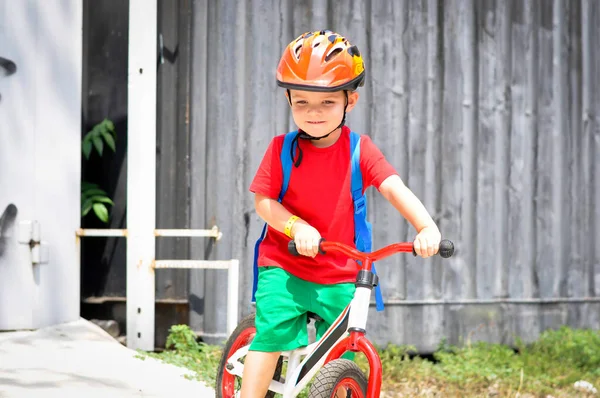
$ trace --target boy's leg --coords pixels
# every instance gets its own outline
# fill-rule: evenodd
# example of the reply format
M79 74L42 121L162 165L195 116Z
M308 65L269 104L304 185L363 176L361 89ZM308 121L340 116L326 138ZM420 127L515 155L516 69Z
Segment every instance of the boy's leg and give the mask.
M280 352L271 352L249 351L245 358L241 392L241 398L264 398L267 392L269 384L275 371Z
M316 292L316 296L312 302L313 307L313 312L317 313L324 320L315 324L317 340L324 335L328 328L334 323L337 318L351 301L355 291L355 285L352 283L342 283L344 284L322 285L317 285ZM355 353L348 351L342 355L342 358L352 360L355 358Z
M302 285L298 283L298 279L294 277L282 269L275 267L260 267L258 283L256 294L256 327L257 331L245 360L241 394L242 398L264 397L274 373L280 352L291 350L308 344L308 338L306 324L306 307L309 297Z

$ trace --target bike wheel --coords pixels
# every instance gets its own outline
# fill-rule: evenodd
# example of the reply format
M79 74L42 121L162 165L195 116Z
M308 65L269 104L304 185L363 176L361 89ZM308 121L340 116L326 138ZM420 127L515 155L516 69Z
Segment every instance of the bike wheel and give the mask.
M239 349L251 343L256 334L255 319L255 314L250 314L241 321L228 339L224 347L222 356L217 370L216 385L216 398L234 398L241 388L241 378L233 375L226 371L225 366L228 358L232 355ZM280 356L272 379L280 381L283 363L283 358ZM273 398L276 394L270 390L264 398Z
M356 398L365 398L368 381L364 374L354 362L344 359L337 359L326 364L318 373L309 391L309 398L345 398L349 397Z

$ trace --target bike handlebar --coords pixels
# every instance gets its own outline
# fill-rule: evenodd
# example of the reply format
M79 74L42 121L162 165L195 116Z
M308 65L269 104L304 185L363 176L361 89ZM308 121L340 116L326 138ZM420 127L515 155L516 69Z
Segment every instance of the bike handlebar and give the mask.
M364 260L369 259L374 262L390 256L398 252L413 253L416 257L416 252L414 251L413 242L409 242L395 243L384 247L374 252L368 253L359 251L352 247L342 243L325 241L325 239L321 239L319 246L319 250L323 255L328 251L332 251L341 253L355 260L364 262ZM444 239L440 242L438 254L443 258L448 258L452 256L454 252L454 244L449 240ZM296 248L295 242L293 240L288 243L288 249L291 254L295 256L300 255Z

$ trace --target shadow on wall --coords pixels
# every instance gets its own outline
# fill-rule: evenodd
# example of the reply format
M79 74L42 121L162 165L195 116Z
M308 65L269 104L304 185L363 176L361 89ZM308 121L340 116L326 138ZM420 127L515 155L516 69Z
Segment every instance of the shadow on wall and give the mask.
M9 237L17 215L17 207L13 204L9 204L0 217L0 258L3 254L6 247L6 239ZM6 77L13 75L17 70L16 64L12 61L0 56L0 79ZM2 96L0 92L0 102L2 98Z
M0 56L0 78L7 77L12 75L17 71L17 67L15 63L12 61L8 59L4 58ZM1 92L0 95L0 102L2 98Z
M14 223L16 219L17 213L17 207L13 204L9 204L6 208L3 213L0 217L0 258L4 254L6 247L7 243L7 239L12 235L12 231Z

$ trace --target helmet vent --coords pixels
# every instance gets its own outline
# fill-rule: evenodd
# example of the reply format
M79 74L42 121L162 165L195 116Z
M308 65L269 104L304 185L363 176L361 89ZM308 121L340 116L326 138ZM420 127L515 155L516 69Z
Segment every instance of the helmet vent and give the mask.
M300 50L301 50L303 43L304 40L302 38L295 43L293 50L293 54L297 62L298 61L299 61Z
M357 47L355 45L348 48L348 53L352 56L360 56L360 52Z
M325 62L329 62L330 60L331 59L343 51L345 47L343 43L337 43L327 54L325 58Z
M340 48L335 48L327 54L325 58L325 62L329 62L331 58L335 57L337 55L342 52L342 49Z
M313 48L315 48L319 46L322 42L326 40L325 36L324 36L318 35L320 36L316 36L313 41Z

